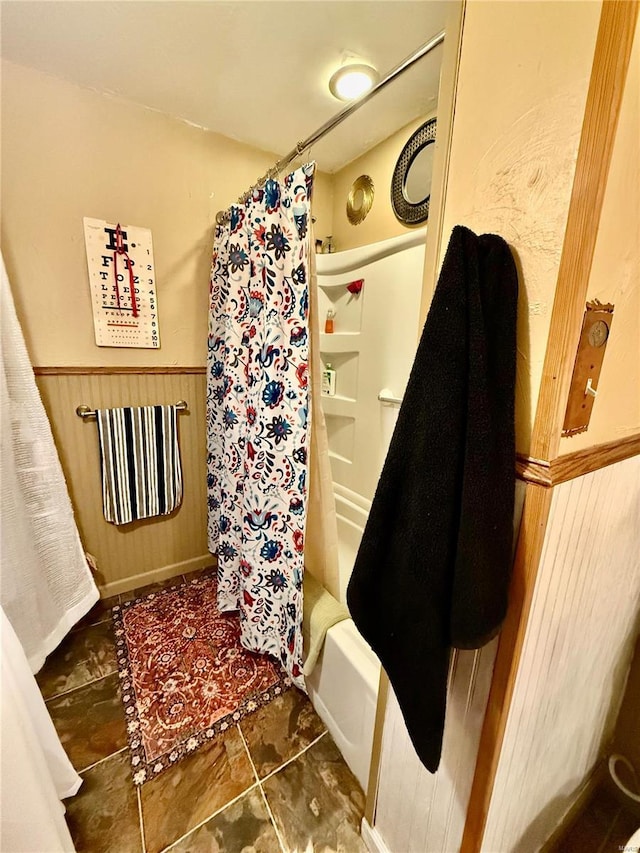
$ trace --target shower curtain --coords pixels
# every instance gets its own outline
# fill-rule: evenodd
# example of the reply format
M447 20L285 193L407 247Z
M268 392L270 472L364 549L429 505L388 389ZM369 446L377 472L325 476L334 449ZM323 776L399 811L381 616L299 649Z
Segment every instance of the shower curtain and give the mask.
M66 755L30 668L23 649L5 613L0 606L0 694L2 698L2 713L0 717L0 739L2 746L0 765L0 788L2 792L2 808L0 818L0 851L46 851L50 853L72 853L75 849L64 818L65 809L61 800L76 794L82 783Z
M208 471L209 549L218 556L218 603L221 610L239 610L242 642L247 649L277 657L296 684L303 687L301 623L310 436L309 350L310 208L314 163L293 171L281 182L270 180L241 206L232 206L228 223L216 229L211 281L208 353Z
M307 517L305 537L305 568L336 600L340 600L339 560L337 523L334 490L329 454L328 435L321 400L321 375L322 367L319 342L319 317L315 255L313 250L310 255L310 286L309 335L310 341L309 364L309 383L311 422L309 454L309 480Z
M46 657L100 596L85 559L65 481L47 416L41 401L16 313L4 264L2 260L0 296L0 319L2 368L0 372L2 433L0 464L1 486L0 509L0 598L2 606L22 644L33 672L40 669Z

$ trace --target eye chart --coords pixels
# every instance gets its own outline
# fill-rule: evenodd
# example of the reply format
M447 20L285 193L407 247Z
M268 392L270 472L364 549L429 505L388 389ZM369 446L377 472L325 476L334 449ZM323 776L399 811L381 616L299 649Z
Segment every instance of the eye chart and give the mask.
M158 313L153 254L152 235L149 229L134 226L122 225L84 217L85 242L94 320L95 338L97 346L152 348L160 348Z

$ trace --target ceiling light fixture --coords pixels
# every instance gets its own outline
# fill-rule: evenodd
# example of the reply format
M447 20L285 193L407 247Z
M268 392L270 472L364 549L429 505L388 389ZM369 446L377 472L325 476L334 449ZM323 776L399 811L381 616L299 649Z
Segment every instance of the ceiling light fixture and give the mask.
M378 81L378 72L372 66L365 64L352 64L341 67L333 74L329 82L329 88L334 97L340 100L347 101L356 99L371 89Z

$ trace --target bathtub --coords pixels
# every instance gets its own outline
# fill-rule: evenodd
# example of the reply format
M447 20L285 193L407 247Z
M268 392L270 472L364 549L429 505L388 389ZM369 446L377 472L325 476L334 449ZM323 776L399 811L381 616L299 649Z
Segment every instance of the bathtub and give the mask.
M322 654L312 674L306 680L310 700L331 734L347 763L365 791L367 790L376 712L380 667L378 659L358 631L353 620L347 619L328 630ZM346 602L346 588L371 504L338 484L334 484L339 545L340 595L342 601Z
M367 789L374 729L380 669L378 660L357 630L353 620L347 619L334 626L328 631L323 651L314 671L306 680L310 700L332 736L344 758L366 793Z
M383 388L401 397L414 358L422 283L426 229L421 228L397 237L353 250L317 256L318 290L321 323L328 308L336 310L336 333L319 335L322 360L336 368L337 396L322 399L327 422L339 541L340 599L346 603L346 589L370 509L371 501L397 416L397 407L379 402L378 395ZM368 784L380 672L379 661L349 618L329 630L322 655L307 684L310 699L365 792ZM361 296L352 300L345 285L355 279L365 279Z

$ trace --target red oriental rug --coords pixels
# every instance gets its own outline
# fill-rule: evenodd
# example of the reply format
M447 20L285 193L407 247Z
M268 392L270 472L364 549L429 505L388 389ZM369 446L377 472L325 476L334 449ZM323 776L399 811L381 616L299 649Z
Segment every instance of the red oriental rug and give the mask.
M284 691L291 685L281 666L271 658L247 651L240 644L239 617L237 613L220 613L216 601L216 578L207 574L192 581L113 607L113 618L124 708L126 716L134 783L140 785L154 777Z

